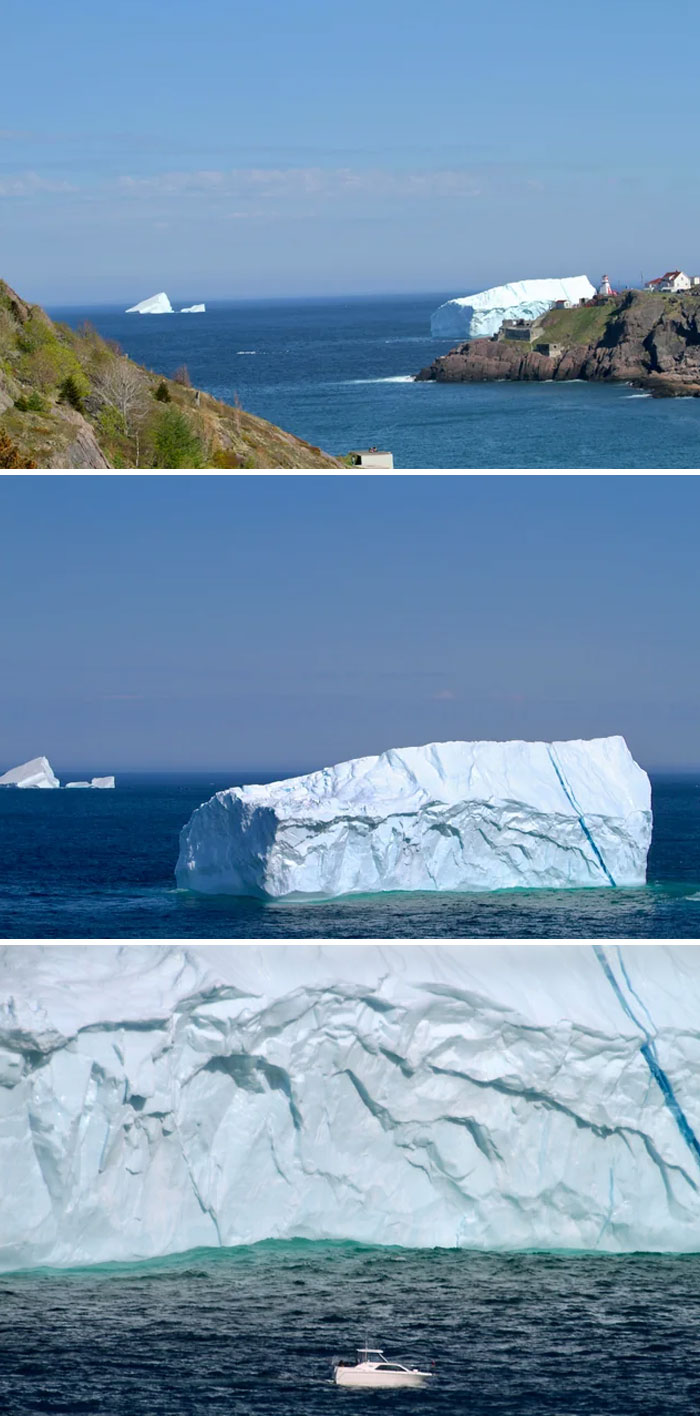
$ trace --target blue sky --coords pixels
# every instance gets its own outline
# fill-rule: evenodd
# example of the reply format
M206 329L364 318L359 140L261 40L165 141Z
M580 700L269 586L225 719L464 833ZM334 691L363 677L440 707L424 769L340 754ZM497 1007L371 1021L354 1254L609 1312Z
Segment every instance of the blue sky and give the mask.
M321 0L166 0L120 0L116 6L86 0L4 0L2 21L3 79L0 100L0 273L27 297L50 303L129 302L161 288L207 298L420 290L461 292L508 279L575 272L637 280L676 265L700 269L700 201L695 144L700 11L692 0L669 0L661 9L649 0L594 0L577 7L554 0L505 0L488 6L474 0L355 0L348 6Z
M98 771L157 768L304 769L395 746L455 738L559 738L622 733L645 766L700 767L700 670L697 653L699 479L679 476L210 476L4 476L0 481L0 595L9 612L0 620L0 770L45 752L55 766Z

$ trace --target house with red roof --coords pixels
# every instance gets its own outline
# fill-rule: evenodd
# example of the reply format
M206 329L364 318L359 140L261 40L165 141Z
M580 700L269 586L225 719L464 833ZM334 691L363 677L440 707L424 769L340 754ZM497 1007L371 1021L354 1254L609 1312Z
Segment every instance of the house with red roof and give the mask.
M660 277L647 282L645 289L658 292L678 292L690 289L692 283L690 278L683 272L679 270L673 270L666 273Z

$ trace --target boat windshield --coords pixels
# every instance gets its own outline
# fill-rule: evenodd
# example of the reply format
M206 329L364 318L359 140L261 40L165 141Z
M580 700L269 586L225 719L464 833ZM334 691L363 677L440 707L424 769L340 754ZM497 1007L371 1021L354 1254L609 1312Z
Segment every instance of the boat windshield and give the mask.
M377 1349L363 1348L365 1349L358 1349L357 1354L359 1363L384 1363L386 1360L383 1353Z

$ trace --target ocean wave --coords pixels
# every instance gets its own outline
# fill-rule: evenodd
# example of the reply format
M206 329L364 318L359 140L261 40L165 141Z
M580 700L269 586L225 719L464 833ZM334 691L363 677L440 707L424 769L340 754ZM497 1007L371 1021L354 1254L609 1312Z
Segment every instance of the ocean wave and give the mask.
M407 375L386 376L382 377L354 379L343 381L349 384L355 385L362 384L391 383L411 383L415 381L415 376L411 374Z
M254 355L258 352L255 350L243 349L237 351L237 355Z
M626 398L631 399L650 398L652 395L648 392L637 392L625 396Z

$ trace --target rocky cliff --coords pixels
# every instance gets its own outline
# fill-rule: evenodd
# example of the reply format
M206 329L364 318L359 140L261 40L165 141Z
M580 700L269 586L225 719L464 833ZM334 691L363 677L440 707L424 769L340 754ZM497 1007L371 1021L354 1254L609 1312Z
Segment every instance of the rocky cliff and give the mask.
M0 280L0 468L60 468L91 469L128 468L337 468L340 464L319 449L257 417L192 388L185 370L177 379L166 379L132 362L114 343L105 340L87 324L79 331L54 323L39 306L28 304Z
M533 345L492 338L464 342L419 372L417 379L449 382L502 380L533 381L579 379L628 381L643 386L660 395L700 395L700 295L664 295L643 291L630 290L613 300L570 310L551 310L540 323L541 332Z

